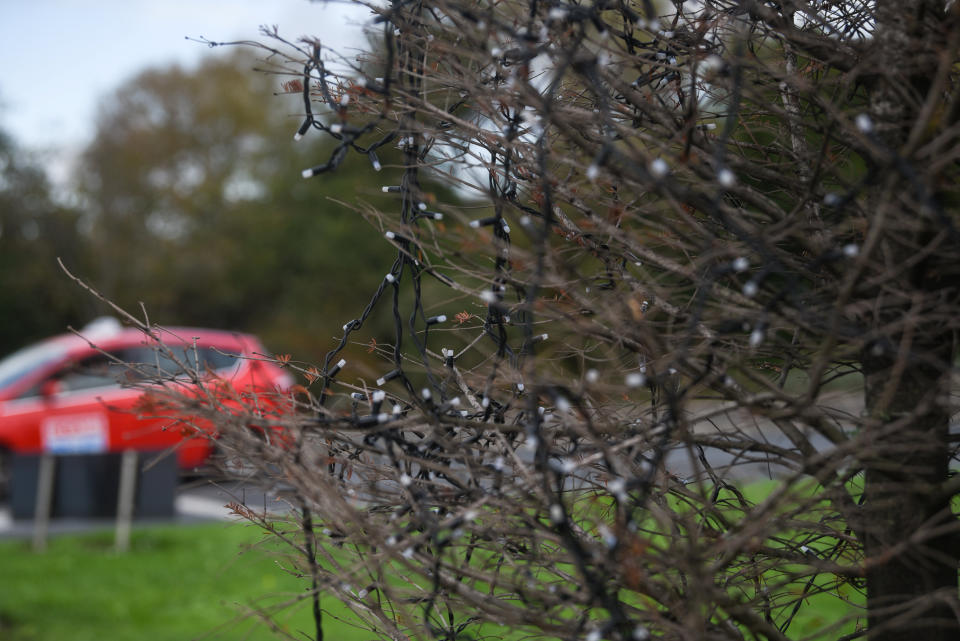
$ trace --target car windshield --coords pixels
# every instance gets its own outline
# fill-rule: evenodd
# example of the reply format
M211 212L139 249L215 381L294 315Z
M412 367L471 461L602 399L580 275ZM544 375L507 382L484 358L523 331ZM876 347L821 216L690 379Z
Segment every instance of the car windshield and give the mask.
M0 361L0 390L15 382L46 366L63 358L67 350L61 343L43 342L20 349Z

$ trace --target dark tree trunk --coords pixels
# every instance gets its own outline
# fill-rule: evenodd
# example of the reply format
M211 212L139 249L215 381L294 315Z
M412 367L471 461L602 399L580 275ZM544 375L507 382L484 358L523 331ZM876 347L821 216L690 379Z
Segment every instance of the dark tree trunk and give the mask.
M949 499L938 498L937 488L947 479L949 446L947 436L949 412L945 403L953 343L949 334L924 337L924 344L916 345L904 363L869 348L863 359L867 405L875 421L870 428L864 507L864 524L869 623L871 640L916 639L955 641L960 638L957 617L949 602L957 600L957 551L949 535L935 533L936 527L951 523ZM904 366L897 382L887 389L900 366Z
M916 123L932 93L939 91L934 81L943 59L949 22L944 3L927 0L882 0L878 4L875 45L877 66L869 105L874 129L866 128L879 150L875 155L877 181L871 195L875 226L868 275L881 284L868 294L872 309L862 361L868 419L864 457L866 471L863 522L870 640L917 639L951 641L960 639L957 568L958 553L953 536L943 533L944 526L954 524L949 502L938 490L948 478L949 452L949 398L951 369L955 353L954 336L937 310L956 300L957 287L935 256L949 257L957 242L938 225L939 208L935 196L935 178L913 168L910 157Z

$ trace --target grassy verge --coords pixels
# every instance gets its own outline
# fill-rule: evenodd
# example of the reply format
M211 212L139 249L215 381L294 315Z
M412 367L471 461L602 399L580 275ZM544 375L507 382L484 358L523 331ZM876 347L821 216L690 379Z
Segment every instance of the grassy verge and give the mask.
M52 538L49 550L41 555L31 552L27 541L0 542L0 639L7 641L146 639L154 641L196 639L282 639L254 612L267 613L272 607L302 596L308 582L290 575L277 564L289 567L273 542L263 543L260 531L238 523L179 527L169 526L138 529L134 534L130 553L119 555L112 551L112 532ZM341 621L354 619L349 611L329 597L324 600L326 638L342 640L368 639L371 634ZM295 638L304 638L303 631L312 639L313 623L305 602L271 617L273 624Z
M239 524L216 524L199 526L142 528L135 532L130 554L118 555L112 551L112 532L53 538L46 554L32 554L27 541L0 542L0 640L11 641L130 639L252 639L313 638L313 624L306 601L291 608L278 608L303 596L309 582L284 570L292 566L279 543L255 527ZM781 600L800 600L801 607L789 630L791 638L828 639L852 632L862 611L862 595L829 574L820 574L808 586L807 579L792 580L781 573L798 570L786 563L770 563L763 572L763 578ZM330 595L322 600L325 612L324 631L327 640L373 639L375 635L356 626L353 615ZM740 489L750 503L760 503L780 485L773 481L748 484ZM476 630L480 637L521 638L523 632L486 624ZM795 515L782 535L793 535L789 528L806 518L817 519L816 488L809 488L813 495L808 514ZM651 537L651 550L672 544L669 538ZM271 624L280 629L281 635L271 632ZM483 563L481 556L474 556L474 563ZM729 515L743 517L737 509Z

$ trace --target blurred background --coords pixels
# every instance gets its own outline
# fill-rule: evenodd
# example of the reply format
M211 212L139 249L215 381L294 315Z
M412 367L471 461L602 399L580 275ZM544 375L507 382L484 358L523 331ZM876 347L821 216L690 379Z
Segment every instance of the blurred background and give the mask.
M345 3L312 3L305 0L228 0L108 1L38 0L0 4L0 358L34 341L81 326L111 310L73 283L58 266L58 257L76 275L137 316L143 304L152 322L244 331L258 335L270 351L317 363L341 335L344 321L357 317L392 262L396 251L344 200L362 208L396 205L381 194L380 185L397 181L400 172L389 152L381 153L384 171L375 175L366 161L349 160L338 172L303 181L301 170L325 161L331 148L318 134L294 144L293 135L302 121L301 97L283 87L294 76L263 73L265 52L249 47L208 47L203 41L260 40L260 25L274 26L289 41L313 35L328 49L350 56L366 43L362 30L368 10ZM200 503L204 517L176 518L176 525L137 525L129 554L115 554L110 522L76 524L77 535L56 534L45 553L31 553L29 542L16 534L5 505L0 505L0 639L205 638L273 638L270 627L289 635L310 627L307 611L280 607L302 595L305 587L280 550L265 543L259 529L235 525L223 503L245 497L192 495L203 488L180 487L181 497ZM388 311L371 318L362 339L393 336ZM351 638L357 630L333 630L335 638ZM359 358L376 358L362 345ZM242 548L255 550L238 561Z
M389 205L378 189L400 173L385 156L383 174L373 174L367 162L351 161L339 172L304 181L300 170L325 161L331 147L317 134L295 144L292 137L303 118L300 96L283 88L293 76L262 73L264 52L248 47L209 47L197 40L261 40L259 25L278 25L280 35L294 42L304 35L316 36L324 46L348 55L365 43L362 26L370 18L364 7L302 0L199 0L156 3L139 1L83 3L60 0L40 0L30 3L3 3L0 9L0 321L0 356L38 339L82 325L109 310L71 282L56 263L59 256L71 271L127 310L139 315L142 301L152 322L249 331L260 336L270 350L316 362L331 347L344 322L356 316L393 260L393 248L376 243L361 215L336 201ZM373 319L369 334L390 337L389 318Z

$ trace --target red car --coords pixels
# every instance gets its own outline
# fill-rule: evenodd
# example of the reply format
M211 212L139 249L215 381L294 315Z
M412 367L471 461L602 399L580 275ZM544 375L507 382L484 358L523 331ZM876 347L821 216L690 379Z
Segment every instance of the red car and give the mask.
M161 344L135 328L123 328L115 319L99 319L80 332L82 337L70 334L58 336L19 350L0 361L0 483L3 479L3 458L11 453L101 453L128 450L159 450L175 447L180 469L192 469L203 464L213 452L212 441L185 427L198 421L181 420L160 410L153 416L150 386L172 383L185 393L198 390L183 373L183 365L199 373L209 384L205 390L223 394L227 405L250 399L269 399L269 393L287 389L294 381L289 374L261 357L266 351L257 338L250 335L205 329L173 328L160 330Z

